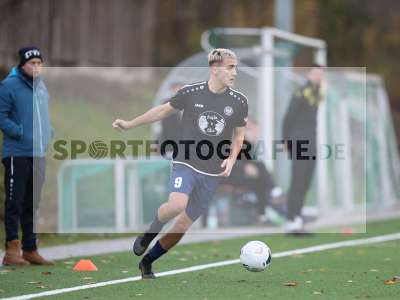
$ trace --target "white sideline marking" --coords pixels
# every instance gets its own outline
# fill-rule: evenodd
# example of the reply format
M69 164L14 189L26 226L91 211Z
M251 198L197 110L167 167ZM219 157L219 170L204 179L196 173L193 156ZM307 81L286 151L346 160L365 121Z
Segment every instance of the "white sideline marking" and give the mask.
M301 254L311 253L339 248L363 245L398 240L400 239L400 232L392 234L363 239L351 240L319 245L298 249L280 252L272 255L275 258ZM92 284L54 290L38 293L24 295L7 298L3 298L3 300L23 300L55 295L71 292L88 289L124 283L137 281L141 280L141 276L136 276L127 278L96 283ZM196 271L240 263L239 259L232 259L234 260L229 260L201 265L163 272L155 274L160 277L179 274Z

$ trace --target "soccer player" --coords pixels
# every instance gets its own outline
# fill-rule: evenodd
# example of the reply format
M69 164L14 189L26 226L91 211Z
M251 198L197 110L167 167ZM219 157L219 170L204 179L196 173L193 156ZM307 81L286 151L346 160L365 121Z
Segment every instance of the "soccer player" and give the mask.
M165 235L161 237L139 263L139 268L142 274L142 278L155 278L152 269L152 263L176 245L192 224L206 211L221 178L229 176L242 147L244 137L248 111L247 99L243 94L232 89L237 72L237 59L235 53L228 49L213 49L208 56L208 62L210 69L210 75L208 81L188 85L181 88L169 102L155 107L130 121L116 119L112 125L115 129L127 129L161 120L177 110L183 110L182 120L177 153L174 158L170 184L170 193L168 201L160 206L154 219L148 230L136 238L133 247L134 253L139 256L143 255L152 241L161 231L166 223L176 217L175 222Z

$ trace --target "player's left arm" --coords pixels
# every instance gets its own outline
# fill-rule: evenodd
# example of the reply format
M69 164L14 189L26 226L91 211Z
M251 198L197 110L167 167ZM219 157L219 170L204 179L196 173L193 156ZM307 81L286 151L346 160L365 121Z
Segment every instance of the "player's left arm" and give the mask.
M245 134L245 126L241 127L236 127L233 134L231 147L231 151L229 157L222 162L221 167L226 169L219 175L226 177L228 177L230 174L238 156L242 148L243 143Z

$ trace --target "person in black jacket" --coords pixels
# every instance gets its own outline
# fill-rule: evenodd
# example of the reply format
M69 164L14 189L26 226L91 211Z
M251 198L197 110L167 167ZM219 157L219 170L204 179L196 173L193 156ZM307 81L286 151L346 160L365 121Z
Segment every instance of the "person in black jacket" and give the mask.
M283 128L283 135L289 155L292 162L291 182L287 198L287 221L285 226L288 233L295 233L304 231L304 226L301 212L306 194L312 181L314 171L317 157L317 121L318 107L322 100L321 89L321 83L324 77L324 70L320 65L315 65L308 71L306 84L295 91L284 119Z
M244 155L240 155L229 177L223 179L222 184L230 185L237 187L246 188L246 190L254 192L257 199L258 222L262 224L268 222L274 223L275 221L270 219L271 211L273 211L278 217L279 213L272 207L272 201L282 200L283 193L281 187L277 186L272 175L267 168L264 162L257 159L255 148L260 135L260 128L256 121L251 119L248 119L246 127L246 131L244 144L252 150L249 151L250 157L248 158Z

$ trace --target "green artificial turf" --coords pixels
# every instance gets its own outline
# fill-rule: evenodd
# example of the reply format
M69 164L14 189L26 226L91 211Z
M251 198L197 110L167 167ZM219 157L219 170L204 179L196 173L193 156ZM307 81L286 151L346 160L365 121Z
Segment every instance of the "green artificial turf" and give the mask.
M260 273L249 273L239 264L159 278L153 281L139 281L79 291L48 297L52 299L178 299L267 299L308 299L312 298L331 299L395 299L400 293L400 281L385 286L384 281L400 274L399 241L388 242L363 246L338 249L302 255L277 258L273 259L270 268ZM137 268L138 258L128 252L90 257L99 269L97 272L76 272L71 269L80 258L59 261L55 267L0 268L0 297L7 297L28 294L98 282L120 279L139 275ZM224 260L238 258L241 246L249 240L256 239L266 242L271 248L273 253L343 240L358 239L396 232L400 232L400 222L395 220L369 224L368 233L348 235L334 234L320 234L308 237L295 238L277 234L178 246L154 264L154 271L159 272ZM288 283L298 284L294 287L284 286Z

